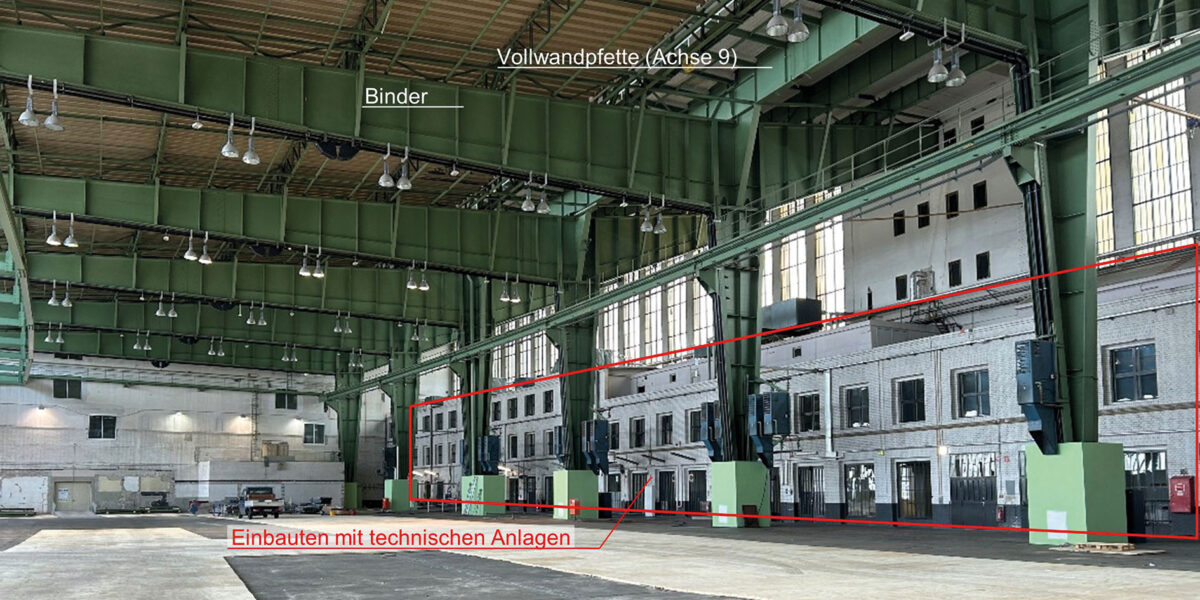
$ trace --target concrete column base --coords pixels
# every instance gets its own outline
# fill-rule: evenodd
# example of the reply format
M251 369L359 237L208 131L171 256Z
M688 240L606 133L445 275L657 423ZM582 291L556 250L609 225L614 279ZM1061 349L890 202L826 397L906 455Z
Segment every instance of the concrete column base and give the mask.
M412 512L414 509L409 501L408 481L404 479L389 479L384 481L384 497L388 500L389 508L389 512L398 513Z
M502 504L505 500L506 478L500 475L473 475L463 477L460 482L461 499L465 501L502 503L500 504L462 504L462 514L478 516L505 514L507 507Z
M589 470L560 470L553 473L554 506L568 506L574 499L579 506L597 507L599 504L597 475ZM581 510L577 517L570 514L570 510L566 508L554 508L553 519L564 519L577 518L587 520L593 520L598 519L598 510Z
M1044 456L1034 443L1025 447L1029 521L1031 529L1043 529L1104 532L1127 532L1125 503L1124 456L1122 444L1109 443L1065 443L1059 445L1059 455ZM1049 545L1092 542L1123 543L1128 539L1125 535L1097 535L1078 533L1032 532L1028 534L1030 544Z
M711 485L711 508L714 513L748 514L744 509L748 506L753 506L759 515L770 515L770 497L768 470L762 463L757 461L728 461L712 463L710 471ZM747 519L742 517L722 516L712 516L712 527L745 527ZM767 527L771 524L769 518L757 519L759 527Z

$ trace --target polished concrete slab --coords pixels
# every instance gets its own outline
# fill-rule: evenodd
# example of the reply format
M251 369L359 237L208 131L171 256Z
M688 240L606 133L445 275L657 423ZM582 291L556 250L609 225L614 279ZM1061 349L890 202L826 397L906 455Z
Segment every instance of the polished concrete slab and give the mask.
M1160 598L1200 588L1200 545L1193 542L1150 543L1144 547L1164 550L1162 554L1128 557L1064 553L1027 545L1021 532L956 531L830 524L774 527L760 530L713 529L703 520L628 517L601 550L477 551L429 551L332 553L328 551L230 551L225 540L226 526L240 521L185 514L103 517L0 519L0 598L42 599L74 597L162 600L345 597L362 599L439 597L548 598L606 597L683 599L705 595L729 598L791 599L842 596L897 598L961 597L1024 598L1052 594L1057 598ZM436 513L415 515L291 516L252 523L335 533L352 529L494 524L510 529L532 524L564 524L545 515L510 515L488 519ZM613 522L576 522L577 545L598 545L608 533Z

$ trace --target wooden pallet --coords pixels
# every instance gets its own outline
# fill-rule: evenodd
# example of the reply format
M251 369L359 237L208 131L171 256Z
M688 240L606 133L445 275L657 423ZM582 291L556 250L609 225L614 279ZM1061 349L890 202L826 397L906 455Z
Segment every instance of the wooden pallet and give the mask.
M1139 555L1158 554L1163 552L1163 550L1153 550L1137 549L1135 545L1131 543L1114 543L1088 542L1086 543L1068 544L1051 548L1053 550L1072 552L1078 552L1123 555Z

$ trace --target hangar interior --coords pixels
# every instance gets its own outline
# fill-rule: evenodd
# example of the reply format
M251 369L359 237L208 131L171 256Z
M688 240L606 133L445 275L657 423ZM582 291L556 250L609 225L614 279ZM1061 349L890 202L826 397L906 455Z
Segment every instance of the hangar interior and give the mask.
M234 0L24 0L0 5L0 515L0 546L0 571L24 574L0 585L20 597L40 597L61 543L88 557L66 589L109 578L113 560L176 548L153 577L197 577L181 595L270 598L272 593L380 593L359 589L380 570L413 573L441 564L461 577L396 580L394 589L468 598L468 579L490 582L499 598L530 593L519 582L558 587L544 597L575 597L580 585L601 596L788 598L846 593L846 579L829 574L798 593L792 571L837 565L883 597L957 593L1024 597L1081 577L1080 596L1113 591L1134 597L1197 582L1197 296L1200 154L1200 4L1192 0L464 0ZM572 524L589 543L619 523L600 553L419 552L321 558L220 552L226 520L266 487L282 527L432 526L450 523ZM1086 548L1133 552L1161 552L1153 575L1143 559L1050 552ZM732 573L764 552L778 556L758 577ZM973 558L989 561L988 576L954 578ZM339 574L289 580L279 572L310 573L328 563ZM1056 565L1025 578L1023 560ZM114 586L112 597L145 593Z

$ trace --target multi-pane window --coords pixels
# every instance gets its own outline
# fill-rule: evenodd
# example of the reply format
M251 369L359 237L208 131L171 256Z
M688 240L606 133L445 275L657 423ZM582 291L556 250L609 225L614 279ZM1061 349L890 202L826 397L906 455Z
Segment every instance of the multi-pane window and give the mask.
M642 327L640 307L640 296L634 296L620 303L622 316L621 325L623 333L623 340L620 358L624 360L631 360L645 355L641 350L641 337Z
M448 425L449 429L455 429L457 426L457 411L451 410L448 414Z
M833 315L845 312L845 298L844 243L842 217L838 216L820 226L815 232L816 254L815 276L817 297L821 302L824 315Z
M494 423L501 420L501 406L500 401L492 401L492 415L491 419Z
M423 450L424 461L423 464L428 466L432 465L432 449L429 447L425 447Z
M1154 343L1111 350L1109 354L1112 385L1112 398L1114 402L1156 398L1158 395L1156 369L1156 352Z
M435 431L439 431L443 430L444 426L444 413L439 413L435 415L434 420L435 425L434 426Z
M900 275L895 277L895 297L897 301L907 300L908 295L908 279L907 275Z
M518 401L516 397L512 397L507 400L507 411L509 419L514 419L518 417Z
M904 234L906 226L905 218L905 211L901 210L894 213L892 221L893 231L893 236L897 237Z
M712 298L700 283L699 280L693 279L693 317L692 326L693 336L692 345L700 345L714 340L714 307Z
M669 414L663 414L658 416L658 445L670 445L673 441L673 415Z
M639 356L646 356L658 354L664 351L663 326L663 288L658 286L645 293L643 297L642 307L643 315L641 320L643 327L643 335L644 345Z
M598 338L605 349L611 351L618 360L633 360L708 342L711 338L713 330L712 300L707 295L697 279L686 276L652 288L642 294L609 306L601 311ZM694 254L684 254L621 276L603 285L601 291L609 291L651 275ZM678 356L666 355L638 362L648 364L676 360Z
M518 440L516 435L508 435L508 456L510 459L514 459L518 457Z
M59 399L81 399L81 380L77 379L53 379L53 397Z
M895 386L898 420L902 423L925 421L924 379L918 379L899 380Z
M444 447L439 443L436 447L436 460L435 464L444 464L445 457L444 452Z
M1192 229L1192 203L1188 141L1188 126L1186 117L1149 104L1137 102L1130 105L1129 116L1131 185L1133 190L1134 243L1139 245L1189 233ZM1183 77L1144 93L1147 98L1155 98L1155 103L1180 111L1186 110ZM1128 55L1128 65L1133 66L1146 59L1177 46L1179 41L1170 45ZM1188 239L1177 243L1191 243Z
M977 280L983 280L991 277L990 268L990 252L983 252L976 255L975 259L976 277Z
M116 416L92 415L89 418L89 428L88 437L91 439L115 439L115 434Z
M557 358L557 347L550 343L544 332L538 332L500 346L493 350L492 355L493 376L503 379L530 378L548 373L550 367ZM554 306L547 306L518 317L499 323L494 328L494 334L501 334L547 319L553 312Z
M801 298L807 296L807 239L804 231L799 231L788 235L777 242L764 248L762 268L763 276L763 286L761 290L762 306L794 298ZM800 198L782 204L767 211L765 221L770 223L789 216L803 209L811 198Z
M536 449L535 434L532 432L527 432L524 437L525 445L525 457L533 457L536 453Z
M959 417L967 417L986 416L990 415L989 386L988 370L984 369L960 372L956 374L957 393L956 398L957 404L955 413Z
M701 441L701 427L700 410L689 410L686 414L688 429L688 442L693 443Z
M819 394L799 394L797 398L798 431L802 432L817 431L821 430L821 422L820 409L821 403Z
M1115 244L1113 202L1112 193L1111 153L1109 132L1108 111L1103 109L1098 115L1095 128L1095 146L1096 160L1095 195L1097 227L1097 254L1112 252ZM1103 77L1105 63L1099 62L1100 76Z
M546 390L543 394L543 413L550 413L554 411L554 394L552 390Z
M554 452L554 437L553 430L547 430L544 432L545 454L548 456L553 456Z
M985 116L980 116L971 120L970 127L971 135L976 135L982 132L985 128Z
M535 413L535 394L529 394L524 397L524 416L533 416Z
M619 450L621 447L620 423L615 421L610 421L609 426L609 432L610 450Z
M431 427L431 419L429 415L423 415L421 422L421 431L426 432L430 431Z
M945 199L945 210L947 219L953 219L959 215L959 195L957 191L946 194Z
M928 202L922 202L917 205L917 224L918 228L923 228L929 226L931 221L930 212L930 206Z
M962 269L961 260L956 260L948 262L948 282L950 287L960 286L962 283Z
M691 330L688 324L689 307L688 303L690 296L687 278L680 278L666 284L666 303L668 335L668 349L677 350L691 346Z
M630 419L630 426L629 439L631 448L640 448L645 447L646 443L645 434L645 419L640 417Z
M982 181L973 185L973 208L977 210L986 208L988 205L988 190L986 181Z
M304 432L303 443L308 444L325 444L325 425L323 424L306 423L304 427Z
M846 388L844 391L844 402L846 417L846 428L854 428L868 426L870 418L869 399L868 388L865 386Z
M298 401L296 393L275 393L275 408L282 410L296 410L298 406Z
M947 147L953 145L957 142L957 130L954 128L948 128L943 133L943 147Z

